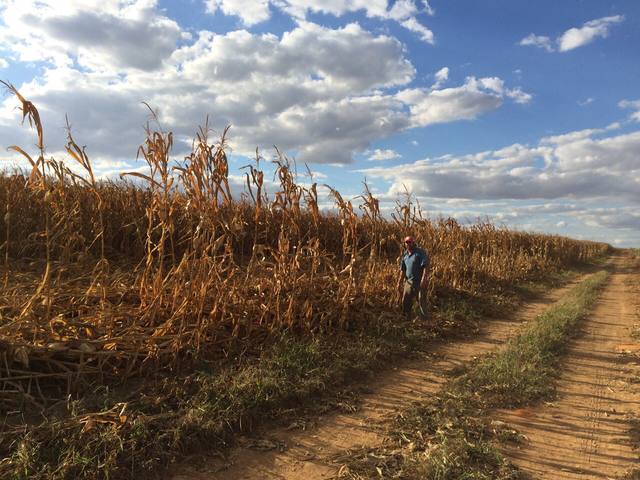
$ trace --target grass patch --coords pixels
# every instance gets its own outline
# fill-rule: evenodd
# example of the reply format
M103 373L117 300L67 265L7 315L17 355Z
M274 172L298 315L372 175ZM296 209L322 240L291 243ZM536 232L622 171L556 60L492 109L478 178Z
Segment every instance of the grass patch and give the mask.
M587 313L597 298L599 289L607 279L608 273L603 271L592 276L574 288L562 301L545 311L524 332L509 343L505 349L478 362L468 373L457 381L464 384L454 388L480 393L487 403L492 406L511 407L530 403L553 392L553 380L556 376L559 357L567 347L567 341L577 330L577 324Z
M403 413L397 420L391 432L392 442L372 455L355 454L344 462L343 474L348 478L361 480L375 477L413 479L479 479L510 480L519 478L519 473L498 450L497 442L520 442L519 434L502 422L491 421L488 415L489 408L528 404L552 394L559 360L569 340L576 332L579 321L586 315L608 277L605 271L593 275L570 291L565 298L543 313L501 351L484 357L470 367L467 372L449 381L438 395Z

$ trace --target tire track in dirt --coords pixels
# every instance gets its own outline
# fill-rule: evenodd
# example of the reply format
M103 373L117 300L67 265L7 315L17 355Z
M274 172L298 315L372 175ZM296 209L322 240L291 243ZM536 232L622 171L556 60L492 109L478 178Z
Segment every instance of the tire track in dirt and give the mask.
M485 322L479 335L469 339L435 343L429 352L418 358L378 374L377 379L365 383L365 388L369 393L363 395L357 411L350 413L332 413L319 418L302 430L295 428L277 428L266 433L259 439L246 439L224 459L218 456L206 460L195 467L185 462L174 467L166 478L172 480L265 480L269 479L310 480L333 478L340 466L333 464L328 459L347 450L379 445L384 441L385 427L398 411L407 407L412 403L437 392L448 379L452 370L459 368L476 357L494 350L517 333L525 322L532 319L564 295L570 288L584 278L578 278L564 287L548 292L539 300L526 304L511 319L492 319Z
M526 438L521 446L511 445L504 450L507 456L531 478L560 480L609 479L616 478L638 462L638 454L633 448L629 433L631 418L640 416L640 387L628 381L640 371L639 357L625 356L620 353L630 343L630 333L637 318L633 308L634 298L628 282L637 271L628 257L618 256L614 259L611 279L605 288L592 312L583 324L579 337L572 341L561 366L562 370L557 389L557 400L539 407L498 412L498 417L516 428Z

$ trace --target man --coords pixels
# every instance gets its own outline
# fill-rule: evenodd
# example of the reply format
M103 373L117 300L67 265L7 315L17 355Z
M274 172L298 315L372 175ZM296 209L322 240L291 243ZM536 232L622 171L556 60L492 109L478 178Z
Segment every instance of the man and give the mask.
M418 297L421 289L426 296L428 277L426 271L429 266L429 258L426 252L422 249L417 247L414 237L408 236L403 240L407 250L403 255L401 261L401 270L398 282L398 289L402 295L402 305L405 316L409 319L411 315L414 300Z

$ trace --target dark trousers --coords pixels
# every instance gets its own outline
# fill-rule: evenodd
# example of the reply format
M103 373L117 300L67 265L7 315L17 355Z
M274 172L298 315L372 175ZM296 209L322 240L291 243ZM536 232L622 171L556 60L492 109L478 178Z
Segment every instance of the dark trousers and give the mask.
M414 300L417 298L419 291L419 284L415 284L405 279L402 300L402 305L405 316L409 317L411 314Z

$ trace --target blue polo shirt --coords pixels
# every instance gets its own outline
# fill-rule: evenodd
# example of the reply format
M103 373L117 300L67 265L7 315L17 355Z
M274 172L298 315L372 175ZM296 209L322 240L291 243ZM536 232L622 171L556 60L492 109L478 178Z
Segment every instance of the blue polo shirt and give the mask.
M412 253L406 251L402 257L401 262L401 269L408 281L415 285L420 284L424 270L429 265L429 257L425 251L416 247Z

